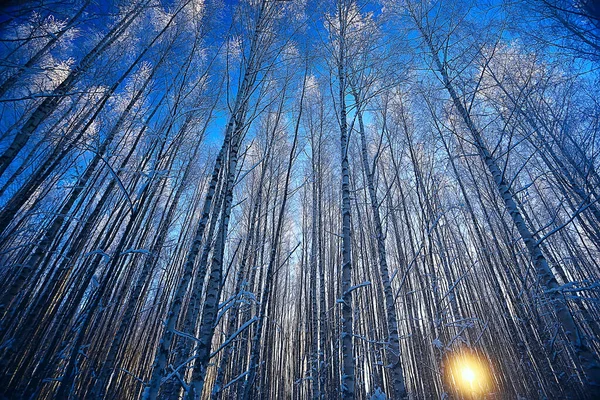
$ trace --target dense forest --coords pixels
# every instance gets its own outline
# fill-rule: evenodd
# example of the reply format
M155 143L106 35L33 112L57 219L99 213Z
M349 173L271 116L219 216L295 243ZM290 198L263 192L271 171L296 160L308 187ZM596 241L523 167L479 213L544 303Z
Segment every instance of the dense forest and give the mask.
M600 4L591 0L11 0L0 7L0 399L501 399L598 399L600 390Z

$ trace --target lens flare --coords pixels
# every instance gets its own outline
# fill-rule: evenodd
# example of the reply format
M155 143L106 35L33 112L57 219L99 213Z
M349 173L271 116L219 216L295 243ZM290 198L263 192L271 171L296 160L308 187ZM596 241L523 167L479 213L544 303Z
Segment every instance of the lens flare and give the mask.
M491 366L486 357L474 351L467 349L463 349L446 355L443 366L444 370L444 379L448 390L465 398L479 398L484 395L494 391L493 375Z

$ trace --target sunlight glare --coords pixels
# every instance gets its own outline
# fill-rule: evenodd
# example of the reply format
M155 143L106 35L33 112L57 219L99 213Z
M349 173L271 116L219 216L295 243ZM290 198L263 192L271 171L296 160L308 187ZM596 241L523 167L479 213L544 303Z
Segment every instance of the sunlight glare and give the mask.
M445 380L449 388L464 397L471 398L477 398L492 391L493 387L492 371L488 361L485 357L475 352L463 349L462 351L453 353L448 355L444 364L445 376Z
M462 379L472 384L475 379L475 373L472 368L471 368L468 366L464 366L462 370Z

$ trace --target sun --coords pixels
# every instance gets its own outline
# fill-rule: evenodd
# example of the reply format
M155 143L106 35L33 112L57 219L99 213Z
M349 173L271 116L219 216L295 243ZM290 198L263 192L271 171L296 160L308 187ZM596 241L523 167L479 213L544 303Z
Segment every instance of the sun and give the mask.
M465 366L462 368L461 375L462 379L470 384L472 384L476 377L476 375L473 369L469 366Z
M449 391L466 398L477 398L493 391L494 384L492 370L488 359L481 354L469 349L462 349L446 355L443 367L444 371L444 381Z

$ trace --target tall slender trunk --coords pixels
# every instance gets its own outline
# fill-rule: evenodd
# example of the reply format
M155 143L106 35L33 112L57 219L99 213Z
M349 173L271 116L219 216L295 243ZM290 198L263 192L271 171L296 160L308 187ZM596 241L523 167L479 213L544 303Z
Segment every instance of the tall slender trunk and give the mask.
M310 240L311 244L310 255L310 282L311 314L311 330L310 335L312 340L310 352L311 362L311 373L312 399L321 399L320 388L320 377L322 373L321 368L319 350L320 347L318 325L319 318L317 302L317 276L319 256L318 257L319 247L319 234L317 226L317 204L318 200L317 193L317 183L316 169L314 155L313 151L312 164L312 201L311 224L311 236Z
M226 149L230 140L232 127L232 123L230 123L227 128L223 144L216 158L210 183L205 198L203 206L202 214L193 237L193 241L183 268L182 276L177 285L173 296L173 300L164 323L165 327L161 337L152 368L152 373L150 378L146 385L142 398L145 400L156 400L163 377L168 375L167 364L170 349L174 334L175 326L183 304L185 293L192 278L194 263L200 248L205 229L212 209L212 205L224 160Z
M270 158L272 143L268 145L258 184L258 191L248 224L249 228L237 275L234 293L235 299L233 301L237 302L237 298L244 287L248 286L247 277L247 273L248 261L251 249L254 243L255 232L259 215L260 207L262 205L263 189L264 182L268 168ZM233 350L233 344L231 344L224 349L211 394L211 399L216 400L221 392L225 371ZM227 338L234 333L238 320L239 305L234 304L231 311L229 311L229 315L225 337Z
M265 274L265 285L261 296L260 309L258 315L258 320L255 327L255 333L252 341L251 352L247 374L242 392L241 399L246 400L250 399L252 389L256 376L260 352L260 347L264 321L272 287L275 270L275 265L279 247L289 193L289 187L294 157L295 159L300 122L302 114L306 83L307 71L305 71L303 87L300 99L299 110L294 132L294 135L290 151L285 179L281 206L279 210L276 228L275 228L269 260Z
M348 157L349 139L347 124L346 93L346 48L345 44L348 13L346 1L340 0L338 4L338 15L340 30L338 48L337 70L339 90L338 95L339 107L341 166L341 182L342 204L341 210L342 218L342 240L341 295L341 347L342 361L341 394L344 399L353 399L355 395L355 370L353 340L352 288L351 221L351 211L349 165Z
M377 250L379 261L381 282L384 290L384 301L385 313L388 326L388 348L386 352L388 356L394 394L394 398L401 399L407 398L407 394L405 386L402 367L400 357L400 351L398 325L394 294L391 285L386 253L385 237L384 235L379 212L379 203L374 181L374 170L372 171L369 162L365 130L360 99L358 93L354 92L355 103L358 104L357 114L361 144L363 167L366 175L377 244Z

